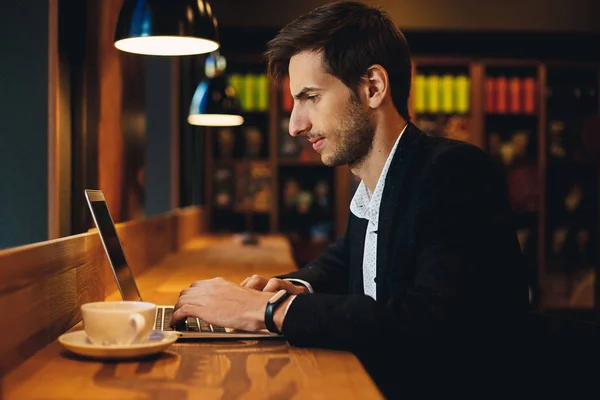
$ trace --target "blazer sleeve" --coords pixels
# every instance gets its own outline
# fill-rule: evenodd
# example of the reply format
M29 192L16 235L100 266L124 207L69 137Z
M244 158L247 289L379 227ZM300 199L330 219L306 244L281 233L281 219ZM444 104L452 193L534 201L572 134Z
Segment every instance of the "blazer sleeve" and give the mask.
M330 244L324 253L315 260L298 270L288 274L277 276L277 278L286 279L299 279L309 283L315 293L324 293L337 294L348 293L348 282L349 276L348 267L348 260L347 235L343 235L336 239L334 243Z
M416 243L416 277L407 290L397 290L384 302L377 302L368 296L360 294L345 295L311 294L297 296L287 313L281 330L291 345L360 351L392 343L432 343L460 336L468 332L467 325L480 319L478 313L490 311L500 292L512 290L515 286L501 286L519 278L508 271L496 270L496 265L507 266L501 262L489 261L504 258L509 262L515 262L513 250L518 245L515 234L510 235L509 211L505 186L492 161L478 149L468 145L458 145L443 152L430 163L419 190L419 211L416 217L414 239ZM514 236L515 242L506 243L505 238ZM504 251L505 255L499 254L497 249ZM400 337L408 340L398 341Z

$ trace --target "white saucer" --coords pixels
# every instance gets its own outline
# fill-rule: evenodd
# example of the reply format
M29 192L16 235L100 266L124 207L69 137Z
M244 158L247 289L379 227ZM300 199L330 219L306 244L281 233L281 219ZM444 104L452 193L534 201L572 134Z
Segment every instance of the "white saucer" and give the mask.
M105 359L123 359L147 356L162 351L174 343L178 338L178 333L170 331L153 331L148 340L143 343L127 345L94 345L88 338L84 330L80 330L63 334L58 339L59 343L69 350L77 354L89 357Z

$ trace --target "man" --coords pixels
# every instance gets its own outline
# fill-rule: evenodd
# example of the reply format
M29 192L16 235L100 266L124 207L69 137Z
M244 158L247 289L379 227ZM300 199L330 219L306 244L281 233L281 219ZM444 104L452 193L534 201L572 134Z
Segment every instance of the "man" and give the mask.
M347 232L318 259L290 275L274 278L253 276L238 284L219 279L196 282L182 293L173 316L175 322L192 315L216 324L252 331L266 328L282 332L291 345L350 350L358 355L387 394L394 384L395 371L371 368L396 355L395 368L411 369L414 361L422 360L450 348L490 340L492 332L509 332L528 308L528 291L520 248L511 221L505 184L493 161L477 147L450 139L428 137L410 122L408 105L412 64L406 39L385 13L359 3L343 2L324 5L290 23L268 45L269 74L276 79L288 73L294 102L289 129L291 135L310 141L326 166L347 165L362 181L351 202ZM281 289L291 293L274 311L272 322L264 317L268 301Z

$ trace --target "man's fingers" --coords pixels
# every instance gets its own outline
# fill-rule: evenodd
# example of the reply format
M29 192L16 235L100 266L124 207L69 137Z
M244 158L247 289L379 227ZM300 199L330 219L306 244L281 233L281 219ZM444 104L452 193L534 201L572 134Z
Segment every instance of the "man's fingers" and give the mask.
M175 310L172 316L170 323L171 326L175 325L179 322L186 319L188 317L195 317L202 318L201 315L202 307L197 305L189 304L183 304L182 306Z
M263 289L263 291L268 292L275 292L283 289L288 291L289 287L285 284L289 282L287 282L280 279L275 278L271 278L268 282Z
M205 294L207 290L205 289L207 288L199 287L191 287L186 289L185 289L180 292L180 297L186 295L191 295L196 294L198 295Z
M303 288L299 286L294 285L292 282L285 280L275 278L271 278L263 290L265 292L275 292L283 289L292 294L303 294L304 292Z
M201 318L200 314L203 306L206 304L204 297L196 295L181 295L178 300L174 307L174 310L170 324L171 325L175 325L180 321L190 316L198 317Z
M198 295L194 295L187 294L180 296L174 308L174 312L186 305L202 306L206 305L205 297Z
M251 289L259 290L263 290L268 281L268 279L258 275L254 275L250 277L249 277L244 285L244 287Z
M250 279L250 277L248 277L242 281L240 285L243 286L245 286Z
M263 290L265 292L275 292L283 289L292 294L302 294L306 293L304 287L295 285L289 281L276 278L271 278Z

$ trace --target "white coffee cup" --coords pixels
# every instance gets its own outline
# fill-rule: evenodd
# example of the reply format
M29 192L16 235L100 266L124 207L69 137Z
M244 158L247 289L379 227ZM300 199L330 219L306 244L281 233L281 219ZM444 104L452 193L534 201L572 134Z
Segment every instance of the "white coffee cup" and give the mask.
M148 339L154 327L157 306L154 303L134 301L109 301L105 302L95 302L83 304L81 308L84 327L86 333L91 342L96 345L128 345L136 343L143 343Z

